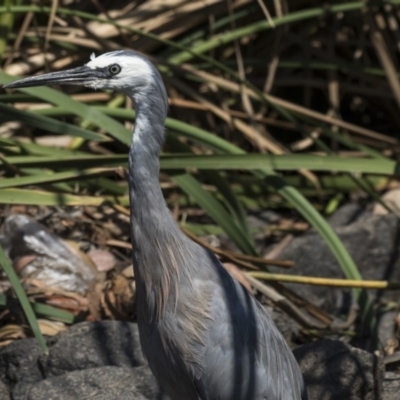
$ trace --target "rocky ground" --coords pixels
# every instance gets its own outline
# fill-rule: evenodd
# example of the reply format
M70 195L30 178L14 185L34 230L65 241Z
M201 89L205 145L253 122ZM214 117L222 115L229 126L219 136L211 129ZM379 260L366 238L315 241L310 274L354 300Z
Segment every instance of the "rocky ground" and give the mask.
M94 399L98 400L135 399L161 400L166 399L147 366L140 350L137 325L133 323L113 321L83 322L73 326L67 331L49 340L49 353L43 355L35 339L28 339L16 341L0 351L0 400L61 400ZM295 355L299 362L308 387L310 399L337 400L398 400L400 391L400 376L392 372L385 373L382 359L368 352L354 348L338 340L329 340L325 339L295 348Z

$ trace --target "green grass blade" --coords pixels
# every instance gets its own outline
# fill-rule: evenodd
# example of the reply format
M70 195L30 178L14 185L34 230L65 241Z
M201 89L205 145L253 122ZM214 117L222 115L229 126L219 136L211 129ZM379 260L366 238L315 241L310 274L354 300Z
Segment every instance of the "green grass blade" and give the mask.
M18 121L33 127L39 128L47 131L59 134L75 136L90 140L101 142L107 140L106 136L92 132L70 124L30 112L15 109L0 103L0 120L3 122L14 121Z
M36 174L32 176L27 176L12 178L3 178L0 182L0 189L20 187L31 185L38 185L51 183L64 182L72 180L78 180L89 179L100 176L103 176L114 172L114 169L102 168L95 169L83 170L62 172L56 173L50 173L44 174L43 171L39 174Z
M220 152L228 152L234 154L239 154L243 153L243 150L212 133L184 122L171 118L167 118L165 125L167 129L180 134L200 144L205 145L214 150ZM104 106L94 106L94 108L111 117L123 119L129 121L133 121L135 117L135 111L119 108L112 109ZM40 109L32 111L38 114L47 116L56 117L71 115L72 113L60 107L51 107L53 108Z
M81 102L76 101L69 96L58 91L47 87L41 87L39 88L30 88L18 89L24 92L43 100L51 104L54 104L75 115L79 116L84 119L105 130L113 137L122 143L128 146L130 144L132 133L121 124L112 118L109 117L98 110ZM14 81L16 77L12 77L0 71L0 84L6 84Z
M219 194L223 197L224 203L228 210L231 217L238 227L240 229L246 234L248 238L251 242L254 248L254 244L247 221L245 211L241 203L232 189L227 180L223 178L219 172L201 171L200 173L206 180L217 188Z
M3 248L0 245L0 264L2 267L14 290L23 310L28 322L31 329L38 342L44 353L48 353L47 345L38 325L37 320L30 303L16 273Z
M11 31L14 24L14 16L12 13L8 12L3 12L5 13L0 13L0 62L1 60L5 51L7 47L7 42L8 36ZM4 0L4 4L9 8L12 4L12 0Z
M199 175L204 178L212 184L218 189L218 193L222 196L223 201L230 215L230 219L238 226L236 227L247 236L247 242L251 244L254 249L255 249L254 243L248 226L244 209L229 185L219 172L201 171ZM174 151L180 153L191 152L191 147L172 136L168 136L167 144L173 147ZM231 237L232 229L231 228L225 233Z
M68 323L66 324L71 324L75 321L75 316L71 313L61 309L55 307L40 303L30 302L32 308L35 313L44 317L61 322ZM1 293L0 296L0 306L6 306L8 301L7 296Z
M103 167L109 167L125 165L127 164L127 155L102 155L80 154L75 155L65 155L65 157L53 156L15 156L3 157L5 162L10 163L19 168L49 168L53 169L70 168L75 165L79 165L80 168Z
M192 168L215 170L223 169L244 170L262 170L266 168L269 170L290 171L297 171L302 168L314 171L329 171L353 173L380 174L387 174L392 175L398 173L399 167L395 161L389 159L353 158L349 158L333 155L326 156L295 154L282 155L242 154L244 155L163 155L161 158L161 168L173 170L173 169ZM12 163L12 157L7 157L8 162Z
M36 205L59 205L57 206L67 205L71 206L88 205L98 206L107 200L114 201L123 204L128 202L127 198L110 198L98 196L94 197L73 195L61 193L55 193L29 189L0 189L0 204L5 204L9 205L13 204Z
M193 197L198 204L205 210L216 223L222 227L224 231L228 233L237 246L246 254L255 255L257 254L255 249L251 241L249 241L247 234L235 224L228 213L220 203L208 192L202 188L200 184L192 175L184 174L170 176L181 187L184 192Z
M71 324L74 322L75 318L74 314L61 309L44 304L35 302L32 305L33 309L36 313L45 317L51 319L69 324Z

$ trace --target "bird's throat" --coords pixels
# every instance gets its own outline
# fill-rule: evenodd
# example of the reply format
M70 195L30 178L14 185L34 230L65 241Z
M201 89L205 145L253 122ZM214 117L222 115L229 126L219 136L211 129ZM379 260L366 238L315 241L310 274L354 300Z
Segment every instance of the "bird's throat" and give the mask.
M159 182L159 157L164 136L164 122L165 118L155 118L152 114L150 107L139 107L137 113L131 146L129 152L129 184L130 194L131 216L136 224L145 229L149 222L154 220L154 215L164 215L167 211Z
M137 109L137 114L131 147L129 153L129 185L131 216L131 236L133 248L133 258L138 298L138 312L140 302L147 315L153 318L160 318L171 295L175 298L177 291L175 285L171 285L172 280L170 274L179 275L179 271L176 270L178 264L175 255L171 250L180 244L182 235L166 205L159 183L159 156L163 140L165 119L154 113L148 107Z

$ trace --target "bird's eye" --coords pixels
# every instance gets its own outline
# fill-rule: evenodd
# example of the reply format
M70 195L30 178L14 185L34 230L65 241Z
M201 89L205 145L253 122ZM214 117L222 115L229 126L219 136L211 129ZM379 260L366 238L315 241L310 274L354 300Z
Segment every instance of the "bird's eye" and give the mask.
M109 74L114 76L120 73L121 69L121 68L118 64L114 64L110 66L109 65L108 72L111 73Z

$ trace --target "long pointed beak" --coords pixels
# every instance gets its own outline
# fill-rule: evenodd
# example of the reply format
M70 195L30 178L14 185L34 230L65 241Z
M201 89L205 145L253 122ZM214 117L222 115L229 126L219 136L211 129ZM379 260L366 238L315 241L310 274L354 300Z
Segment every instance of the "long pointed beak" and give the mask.
M84 85L89 84L95 80L107 78L105 71L100 69L92 69L85 65L73 69L45 74L42 75L24 78L3 86L3 88L21 88L39 86L45 86L61 84L72 85Z

